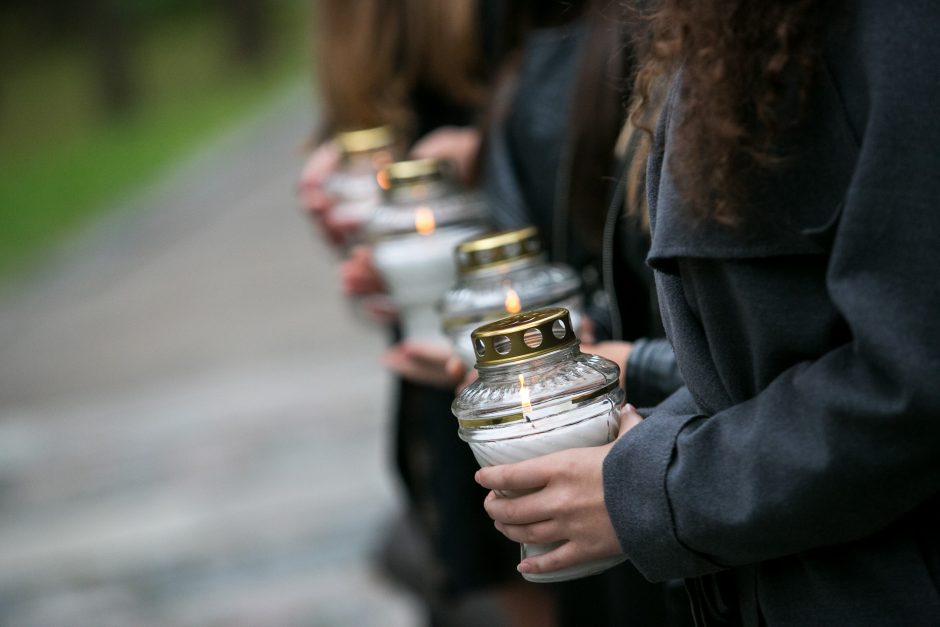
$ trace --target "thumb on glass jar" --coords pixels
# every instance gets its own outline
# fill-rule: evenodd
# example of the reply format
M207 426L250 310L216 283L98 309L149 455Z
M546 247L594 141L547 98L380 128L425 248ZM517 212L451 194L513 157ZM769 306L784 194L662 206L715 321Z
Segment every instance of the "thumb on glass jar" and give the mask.
M627 403L620 411L620 425L618 433L618 438L622 436L642 421L643 417L637 413L636 408L631 404Z

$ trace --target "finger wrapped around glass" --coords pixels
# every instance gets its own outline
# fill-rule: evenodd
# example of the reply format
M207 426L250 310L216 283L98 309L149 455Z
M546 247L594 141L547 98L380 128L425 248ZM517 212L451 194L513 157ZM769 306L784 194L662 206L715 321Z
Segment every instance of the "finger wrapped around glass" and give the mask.
M565 264L549 263L542 251L537 228L531 226L520 229L484 234L461 243L455 251L458 274L457 284L445 294L441 302L441 312L445 334L451 339L456 351L468 368L474 365L476 358L469 339L472 330L484 323L527 310L551 306L568 308L576 334L580 328L582 306L581 283L576 273Z
M363 228L372 217L381 200L381 189L376 179L380 169L394 161L399 151L393 129L387 125L371 128L339 132L334 139L340 150L340 164L324 183L324 190L337 201L332 210L333 219L343 223L352 240L359 239Z
M457 244L484 231L484 205L479 196L461 191L456 183L449 163L436 159L395 162L379 171L379 182L384 190L383 199L368 227L368 236L373 245L373 259L398 312L404 339L447 345L448 341L441 331L441 322L437 307L440 299L457 278L453 252Z
M619 412L625 396L619 385L619 365L602 357L581 353L568 311L563 308L544 308L507 317L474 330L471 335L479 378L460 393L451 407L459 422L459 437L468 443L481 467L517 462L571 448L605 445L616 438L619 426ZM564 581L598 573L623 561L623 555L593 561L548 573L523 575L526 579L536 582ZM522 558L547 552L557 547L559 543L550 545L521 544Z

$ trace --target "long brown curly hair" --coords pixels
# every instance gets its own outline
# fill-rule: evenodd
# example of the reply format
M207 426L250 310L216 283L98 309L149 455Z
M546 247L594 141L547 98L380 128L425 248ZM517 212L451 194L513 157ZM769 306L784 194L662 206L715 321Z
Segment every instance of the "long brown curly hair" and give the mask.
M746 181L756 170L775 166L790 157L775 149L775 141L784 130L800 123L816 67L826 0L660 0L639 16L645 27L635 31L643 34L635 44L641 58L634 88L638 105L632 118L639 126L656 90L662 90L666 79L681 69L680 99L683 108L670 137L674 145L667 165L684 199L697 217L710 218L726 224L738 223L747 202Z

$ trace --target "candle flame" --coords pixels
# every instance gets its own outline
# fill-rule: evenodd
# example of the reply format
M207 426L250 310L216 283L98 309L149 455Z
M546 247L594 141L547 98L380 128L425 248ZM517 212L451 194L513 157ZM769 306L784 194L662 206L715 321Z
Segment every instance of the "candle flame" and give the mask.
M435 222L433 213L428 207L420 207L416 209L415 226L418 233L422 235L429 235L433 233L435 229Z
M381 189L386 190L390 189L391 185L389 178L388 172L383 169L377 172L376 177L377 182Z
M525 385L524 375L521 372L518 376L518 378L520 389L520 393L522 412L526 420L530 419L528 415L532 410L532 405L530 399L529 391Z
M515 290L509 287L504 303L504 306L507 313L512 314L520 312L522 308L520 298Z

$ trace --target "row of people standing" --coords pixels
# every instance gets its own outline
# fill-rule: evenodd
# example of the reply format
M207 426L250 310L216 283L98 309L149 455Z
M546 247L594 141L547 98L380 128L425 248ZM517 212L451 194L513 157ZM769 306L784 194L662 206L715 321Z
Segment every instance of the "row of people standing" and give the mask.
M643 338L631 369L633 396L651 405L680 384L669 347L662 338L648 269L643 265L647 236L641 215L643 194L634 190L628 200L613 180L622 163L636 164L638 134L616 156L615 143L626 120L626 77L630 55L622 53L627 31L613 12L614 4L531 2L505 6L486 2L476 4L477 39L487 51L490 71L474 73L489 96L477 111L477 126L462 125L463 119L444 120L442 127L418 137L412 152L421 156L457 157L462 172L472 172L484 193L495 228L537 225L552 259L572 264L583 277L596 350L625 363L632 343L604 341ZM617 624L629 618L648 624L662 624L668 609L662 586L647 583L628 565L584 581L538 587L520 582L514 568L518 548L497 534L480 506L485 493L472 480L477 464L458 437L449 411L460 372L448 380L421 374L441 371L440 356L416 346L390 348L385 360L401 374L395 433L398 466L415 511L432 511L423 525L443 566L445 594L460 597L482 589L524 588L500 592L517 624ZM363 256L356 254L356 261L347 264L347 275L361 277ZM602 105L604 117L585 125L585 112ZM678 595L676 615L685 612L684 592L673 587L669 594ZM630 305L621 312L609 306L619 298ZM411 2L411 10L421 11L426 2ZM329 213L308 202L320 217ZM428 97L427 86L412 91ZM310 175L301 184L312 186Z
M349 235L347 225L334 218L331 199L324 187L339 159L337 146L330 138L338 131L388 125L396 129L410 153L427 149L427 156L451 157L465 165L474 135L470 130L477 121L492 78L492 61L498 43L484 44L480 11L475 1L437 2L411 0L346 2L322 1L315 6L317 51L315 60L321 97L321 122L299 182L301 202L327 239L342 249ZM426 606L428 625L458 625L461 602L486 589L498 600L505 614L528 615L527 606L543 607L542 601L528 602L529 591L507 577L515 560L510 544L499 537L481 509L468 504L481 501L486 492L465 479L475 466L469 451L457 441L447 417L453 396L451 385L412 374L397 376L395 396L390 402L390 457L403 489L405 512L402 520L392 523L382 549L384 569L419 594ZM357 246L348 251L340 269L344 288L351 297L362 297L382 288L367 246ZM390 348L384 360L392 363L400 352L400 329L392 322L388 324ZM402 553L399 547L424 548L419 554Z
M940 46L932 31L940 12L935 2L840 1L750 3L662 1L653 17L638 81L644 99L664 84L668 92L649 161L650 264L654 269L661 312L686 385L642 419L628 410L628 429L609 450L578 449L518 464L481 470L477 478L495 491L485 505L507 537L539 543L565 538L565 549L523 561L521 571L538 574L607 555L626 555L651 581L681 576L686 581L698 625L940 625L940 397L934 382L940 371L940 329L933 314L940 306L936 256L940 239L939 123L927 104L940 94ZM542 488L513 500L499 494L518 488L521 477L529 490L536 476Z
M497 91L497 99L486 129L481 158L481 184L498 226L507 228L533 223L540 229L552 259L570 264L581 273L585 288L587 318L592 322L588 342L582 334L582 350L604 355L619 363L630 402L653 405L681 385L670 346L662 337L650 270L642 263L648 244L642 191L636 191L636 176L625 186L625 172L644 158L642 136L626 125L630 63L628 22L616 3L555 3L531 2L518 4L516 24L525 24ZM685 593L677 583L650 584L627 562L598 575L553 585L559 625L691 625Z
M606 450L578 450L476 474L486 488L511 491L520 473L544 476L546 488L524 497L488 496L485 507L505 535L516 541L567 541L566 550L522 562L523 571L544 572L606 552L625 553L632 563L595 578L541 589L511 589L505 549L486 534L428 525L453 594L502 585L519 625L537 617L540 624L688 624L693 618L679 580L683 580L697 624L936 624L938 612L937 399L928 381L940 371L932 316L940 302L930 254L938 244L935 212L938 126L922 103L939 89L932 65L940 54L928 31L937 9L913 0L886 7L872 1L773 3L761 8L671 0L647 4L654 10L637 32L613 4L518 2L509 12L484 2L465 13L489 33L476 41L495 42L508 33L477 76L488 106L466 109L483 121L478 171L498 225L538 224L554 256L580 268L588 286L597 349L623 364L628 402L656 408L624 417L634 426ZM440 411L452 393L422 386L423 407L398 405L404 469L416 434L441 455L412 484L448 478L421 496L444 518L480 532L479 493L468 479L476 468ZM658 121L648 178L628 175L643 170L645 136L625 121L633 66L639 67L640 126ZM573 469L593 508L555 496ZM657 336L660 311L678 360ZM887 203L903 208L903 218L878 212ZM660 405L677 385L676 362L687 383ZM926 284L909 279L914 268L931 276ZM645 218L644 180L653 201ZM405 361L394 361L402 372L420 372ZM665 95L665 113L657 117L657 102Z

